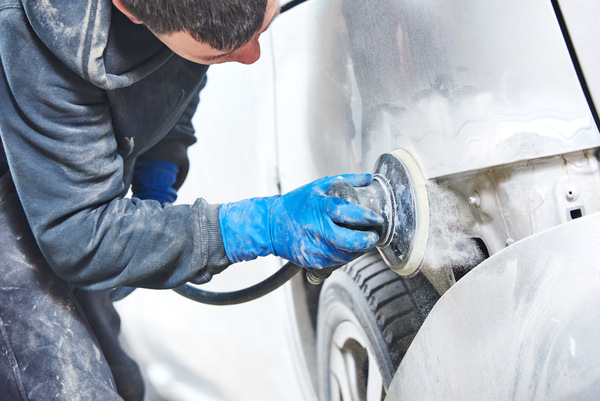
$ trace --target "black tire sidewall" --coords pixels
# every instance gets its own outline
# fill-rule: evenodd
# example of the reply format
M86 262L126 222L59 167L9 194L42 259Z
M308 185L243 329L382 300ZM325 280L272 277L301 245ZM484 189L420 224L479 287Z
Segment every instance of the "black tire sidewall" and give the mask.
M376 323L366 298L357 285L344 271L336 271L326 280L320 296L317 330L317 344L318 382L320 401L326 401L330 400L330 349L334 333L337 327L344 322L350 322L359 328L367 338L371 353L375 357L386 389L390 385L395 369L389 354L384 338Z

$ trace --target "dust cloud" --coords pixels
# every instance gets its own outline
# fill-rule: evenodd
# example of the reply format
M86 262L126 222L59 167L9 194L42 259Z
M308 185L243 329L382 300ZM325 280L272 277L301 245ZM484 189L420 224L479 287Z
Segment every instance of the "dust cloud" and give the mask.
M484 256L477 244L467 233L467 227L460 218L459 209L459 199L453 192L429 180L427 184L427 190L429 201L430 222L429 238L423 262L425 266L434 269L450 266L460 271L469 269L475 266L483 260Z

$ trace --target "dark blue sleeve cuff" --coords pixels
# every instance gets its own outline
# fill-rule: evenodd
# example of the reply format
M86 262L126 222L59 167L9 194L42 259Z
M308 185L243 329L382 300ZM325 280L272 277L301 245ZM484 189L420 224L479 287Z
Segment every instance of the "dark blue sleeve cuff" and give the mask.
M164 161L142 161L135 164L134 173L132 183L132 192L134 197L141 199L151 199L159 201L161 204L172 203L176 200L177 194L174 186L178 172L178 168L176 164Z

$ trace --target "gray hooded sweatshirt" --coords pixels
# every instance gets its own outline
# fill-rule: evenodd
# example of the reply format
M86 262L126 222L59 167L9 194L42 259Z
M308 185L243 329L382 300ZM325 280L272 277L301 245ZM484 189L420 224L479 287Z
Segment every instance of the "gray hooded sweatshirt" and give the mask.
M58 275L73 285L96 290L125 286L172 288L187 282L203 283L230 264L225 254L218 222L218 206L199 199L192 205L161 205L155 201L124 198L129 187L134 163L141 158L169 161L179 165L178 187L187 173L187 147L195 141L191 121L208 67L189 62L172 53L143 26L134 24L113 7L111 0L0 0L0 135L3 147L0 151L0 163L7 164L35 239L47 262Z

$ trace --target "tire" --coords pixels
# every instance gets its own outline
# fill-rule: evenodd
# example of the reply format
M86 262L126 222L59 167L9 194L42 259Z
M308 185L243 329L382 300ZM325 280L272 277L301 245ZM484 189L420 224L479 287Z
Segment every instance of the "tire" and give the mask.
M414 337L439 296L427 279L420 273L411 278L402 278L389 269L377 253L370 253L341 268L325 281L319 299L317 330L318 387L321 401L379 401L383 400L395 372Z

